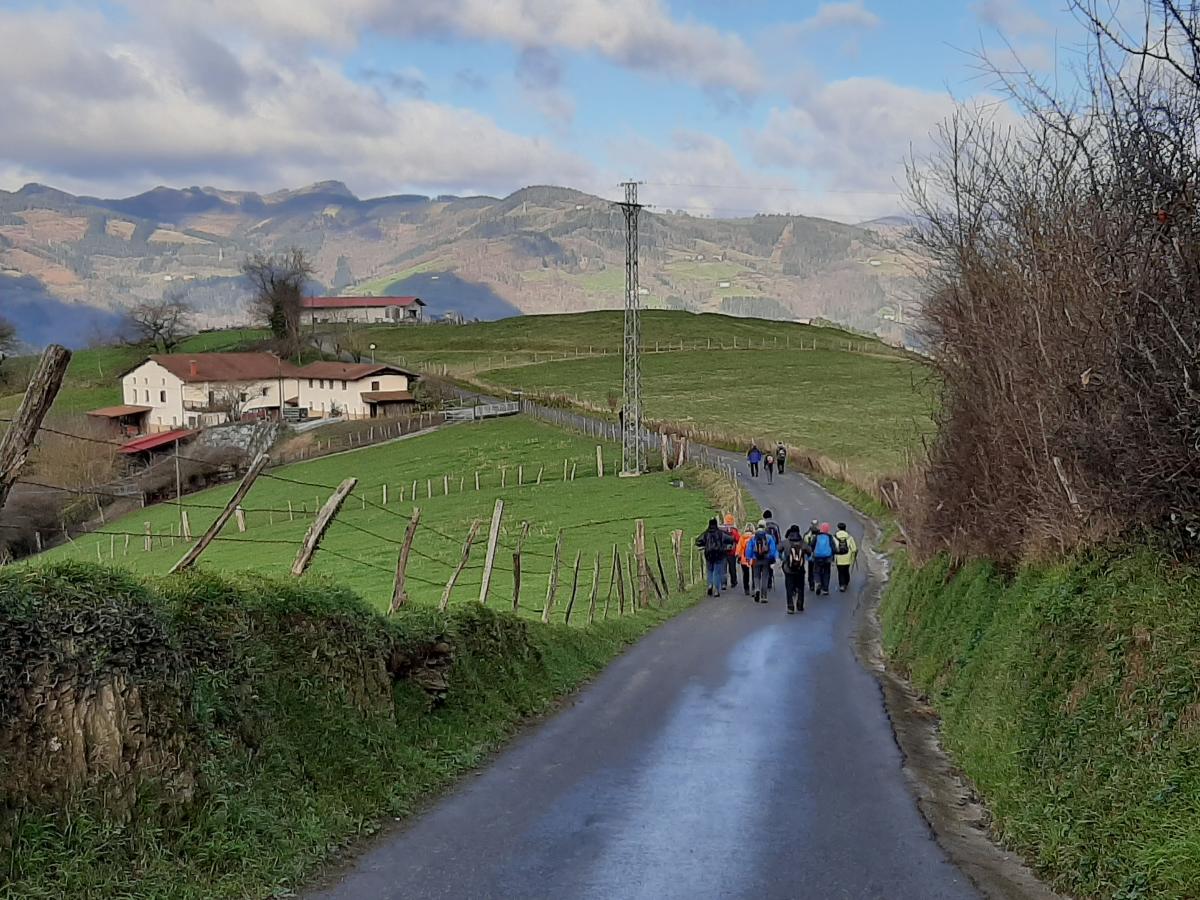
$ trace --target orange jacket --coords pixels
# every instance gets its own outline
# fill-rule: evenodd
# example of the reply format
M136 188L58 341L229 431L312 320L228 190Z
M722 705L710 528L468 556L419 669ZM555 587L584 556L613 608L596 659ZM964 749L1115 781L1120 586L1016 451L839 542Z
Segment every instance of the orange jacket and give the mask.
M754 536L751 532L747 532L741 535L736 547L736 556L739 563L744 566L750 567L752 563L746 556L746 550L750 540Z

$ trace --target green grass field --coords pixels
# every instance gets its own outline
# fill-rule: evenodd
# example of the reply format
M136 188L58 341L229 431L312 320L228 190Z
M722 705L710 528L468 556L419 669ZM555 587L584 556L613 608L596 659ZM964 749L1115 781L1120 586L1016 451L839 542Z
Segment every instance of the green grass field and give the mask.
M920 446L921 436L931 433L931 402L924 367L905 358L854 354L832 350L802 351L758 350L648 354L642 359L646 414L654 420L694 425L774 440L824 455L873 475L898 471ZM481 373L480 380L498 387L540 394L564 394L602 407L610 390L621 383L621 358L612 356L547 363Z
M497 567L492 581L493 602L510 604L513 590L512 550L523 520L531 524L523 565L522 603L528 615L540 614L557 530L564 529L563 563L568 564L582 551L581 583L590 587L594 553L610 554L614 542L625 548L631 542L634 518L645 518L648 535L658 537L668 572L672 571L670 531L682 527L689 540L704 527L712 505L703 492L671 486L672 475L655 473L636 480L611 477L619 461L619 449L606 445L606 478L595 477L595 442L520 418L444 428L436 433L273 470L271 474L312 484L336 485L345 477L357 477L360 484L327 534L310 570L360 594L378 609L387 608L398 549L411 509L412 481L417 480L421 521L409 566L410 595L416 603L435 603L459 557L471 520L482 519L478 543L451 599L455 603L478 599L487 528L497 496L506 502ZM268 575L286 574L317 506L330 491L296 485L262 477L245 500L247 532L239 534L232 520L202 559L203 566L222 571L249 569ZM130 532L128 555L123 537L92 533L43 555L53 559L110 560L140 573L162 574L184 553L184 544L159 538L151 552L144 552L144 522L164 536L179 523L174 505L155 506L107 524L105 532ZM199 534L214 518L234 489L231 485L184 497L193 534ZM564 569L558 609L568 599L570 572ZM576 467L576 480L563 484L563 462ZM382 485L390 486L387 510L369 504L382 504ZM290 542L283 544L238 543L243 538ZM507 466L506 488L501 490L501 466ZM474 472L480 472L481 491L474 491ZM295 520L288 521L287 502L295 509ZM518 486L518 466L523 466L524 486ZM543 483L530 485L543 467ZM450 476L450 495L444 493L446 475ZM426 496L431 480L434 496Z

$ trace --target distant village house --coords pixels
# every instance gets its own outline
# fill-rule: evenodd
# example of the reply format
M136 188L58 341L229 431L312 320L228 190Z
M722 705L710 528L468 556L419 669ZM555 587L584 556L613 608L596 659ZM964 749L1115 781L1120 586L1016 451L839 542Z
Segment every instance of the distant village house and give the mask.
M305 325L350 323L373 324L420 324L424 319L424 301L414 296L363 297L306 297L301 300L301 322Z
M419 375L389 364L316 362L300 368L268 352L153 355L121 375L123 405L91 411L92 417L108 421L116 432L125 435L165 432L183 428L194 429L258 418L321 418L335 416L358 419L393 416L411 409L415 402L411 390Z

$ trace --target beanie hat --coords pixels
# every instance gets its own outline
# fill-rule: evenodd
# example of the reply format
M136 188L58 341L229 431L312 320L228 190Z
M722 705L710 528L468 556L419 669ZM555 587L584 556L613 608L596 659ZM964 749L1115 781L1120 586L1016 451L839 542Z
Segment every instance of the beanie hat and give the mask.
M724 517L724 523L727 525L733 525L735 520L734 521L734 516L730 514L726 514Z
M831 531L831 527L829 523L822 523L820 526L820 530L822 534L827 534Z

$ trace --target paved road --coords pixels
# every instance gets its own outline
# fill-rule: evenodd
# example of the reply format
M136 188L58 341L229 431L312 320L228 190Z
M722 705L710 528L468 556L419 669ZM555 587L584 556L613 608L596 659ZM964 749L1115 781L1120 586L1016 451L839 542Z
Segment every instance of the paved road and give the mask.
M890 900L980 897L938 847L904 783L899 755L875 680L858 663L853 653L854 609L867 587L861 566L850 594L810 599L806 613L787 617L779 586L769 605L756 605L738 592L705 602L658 628L615 662L565 710L520 737L483 772L465 782L407 828L373 846L335 884L309 896L345 900L436 898L647 898L814 898L886 898ZM769 487L762 478L751 489L783 524L845 520L860 539L863 525L847 508L790 474Z

